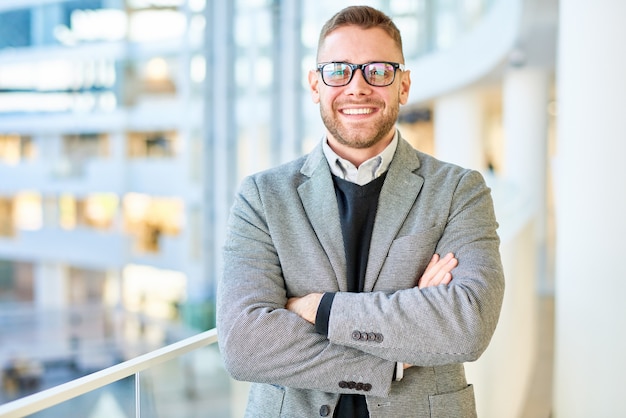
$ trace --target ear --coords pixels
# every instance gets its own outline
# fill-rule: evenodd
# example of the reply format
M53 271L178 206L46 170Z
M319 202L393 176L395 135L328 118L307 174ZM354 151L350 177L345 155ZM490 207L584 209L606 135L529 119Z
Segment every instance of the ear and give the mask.
M410 71L406 70L401 73L402 77L400 85L399 96L399 103L402 105L406 104L408 101L410 87L411 83L410 76Z
M319 83L319 79L317 71L311 70L310 70L308 74L308 80L310 88L311 96L313 102L317 104L320 102Z

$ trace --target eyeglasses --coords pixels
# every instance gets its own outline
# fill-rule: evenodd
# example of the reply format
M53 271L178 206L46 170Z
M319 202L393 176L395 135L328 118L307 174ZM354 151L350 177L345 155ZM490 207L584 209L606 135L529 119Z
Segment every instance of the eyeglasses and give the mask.
M355 64L344 62L328 62L317 64L317 69L320 73L325 84L332 87L340 87L350 84L356 70L360 69L366 82L372 86L381 87L389 86L394 82L397 69L404 71L405 67L403 64L391 62L373 62L361 64Z

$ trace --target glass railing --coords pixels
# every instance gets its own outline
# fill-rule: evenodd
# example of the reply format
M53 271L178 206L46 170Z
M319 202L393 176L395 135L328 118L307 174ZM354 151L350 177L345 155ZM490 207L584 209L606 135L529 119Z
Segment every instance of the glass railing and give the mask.
M38 418L71 416L116 418L129 417L172 417L195 416L228 417L234 416L232 409L231 380L223 367L217 346L217 331L212 329L113 366L43 391L0 405L0 418L34 417Z

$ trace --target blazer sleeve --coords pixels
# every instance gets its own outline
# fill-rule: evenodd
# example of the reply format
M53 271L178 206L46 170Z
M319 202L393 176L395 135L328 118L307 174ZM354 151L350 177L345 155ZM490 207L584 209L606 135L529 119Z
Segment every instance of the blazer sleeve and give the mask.
M368 389L368 395L387 397L390 389L395 363L357 349L331 343L326 337L315 332L314 326L286 309L287 292L281 269L281 263L268 226L262 197L253 176L244 180L231 211L224 251L224 271L218 282L217 303L217 325L220 349L227 369L235 379L338 393L355 393L354 389L338 386L347 381L363 382Z
M330 314L328 337L331 343L357 349L385 359L421 366L432 366L476 360L487 347L497 324L504 292L504 279L499 250L499 238L496 232L497 226L490 191L481 175L474 171L465 171L451 193L446 207L439 206L431 209L445 214L436 227L428 231L437 246L435 252L442 255L452 251L459 261L450 284L422 289L415 287L357 294L341 292L335 295ZM393 283L399 271L406 272L400 265L410 263L412 248L419 248L425 236L409 235L398 238L392 247L377 283ZM362 337L369 333L380 337L372 339ZM422 273L414 272L416 281ZM403 256L396 256L393 251L399 251ZM416 205L426 204L418 199Z

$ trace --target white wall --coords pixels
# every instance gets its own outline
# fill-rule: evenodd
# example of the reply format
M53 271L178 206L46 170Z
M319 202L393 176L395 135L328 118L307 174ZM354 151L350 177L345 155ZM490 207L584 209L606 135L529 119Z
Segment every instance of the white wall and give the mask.
M626 402L624 398L624 372L626 368L626 264L624 260L624 240L626 236L626 136L625 132L626 90L626 54L623 42L626 37L626 2L619 0L601 0L592 2L562 0L560 6L560 23L558 67L558 139L555 163L555 201L557 221L555 335L555 418L626 417Z

